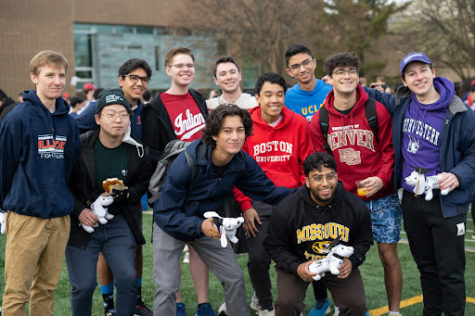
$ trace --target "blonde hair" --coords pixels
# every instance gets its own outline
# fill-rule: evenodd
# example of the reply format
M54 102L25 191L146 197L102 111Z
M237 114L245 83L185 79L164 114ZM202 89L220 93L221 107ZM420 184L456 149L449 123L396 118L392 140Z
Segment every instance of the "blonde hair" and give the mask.
M60 66L64 66L66 73L68 68L68 63L66 57L61 53L49 50L41 51L34 56L30 62L29 66L29 70L31 74L35 75L39 75L39 69L44 66L50 64L54 64Z

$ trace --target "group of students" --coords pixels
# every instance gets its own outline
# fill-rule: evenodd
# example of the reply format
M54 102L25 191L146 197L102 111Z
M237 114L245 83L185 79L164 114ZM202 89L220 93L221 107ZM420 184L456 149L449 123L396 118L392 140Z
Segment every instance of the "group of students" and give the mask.
M475 191L475 114L455 95L453 83L436 75L431 60L422 53L410 53L401 60L400 72L403 85L393 96L359 85L359 58L352 53L339 53L327 58L323 64L331 86L315 78L316 61L311 51L301 44L288 48L285 57L287 73L298 81L288 92L285 79L277 73L265 73L257 79L254 96L242 92L240 67L231 56L216 60L213 76L223 95L209 100L189 87L195 75L195 57L189 48L177 47L165 54L165 69L172 86L144 106L141 100L152 75L149 65L142 59L129 59L118 69L118 89L107 90L75 117L68 115L69 105L60 97L66 82L67 61L60 52L42 51L30 61L30 77L36 88L24 93L24 101L6 116L0 128L0 205L7 213L0 213L0 223L6 227L4 315L25 315L28 301L31 316L53 314L54 293L60 274L63 254L66 258L71 290L72 315L91 315L93 293L99 276L107 315L152 315L141 298L142 246L146 242L142 232L141 196L147 191L149 179L167 144L174 139L191 142L170 167L158 200L153 203L153 277L156 287L152 313L156 315L185 315L180 293L180 260L185 244L190 249L190 270L197 294L196 315L216 315L208 301L208 269L212 270L223 286L225 303L220 309L228 315L250 315L242 273L231 246L221 247L220 234L212 219L203 217L204 212L214 210L222 216L231 216L223 210L235 200L244 219L243 227L249 254L248 269L254 292L250 306L260 315L299 315L305 307L303 303L309 282L313 284L315 301L309 316L324 315L330 306L327 289L331 292L336 311L341 315L366 315L367 309L363 282L358 269L375 239L382 262L390 315L399 315L402 286L402 274L397 252L402 216L411 250L420 272L425 315L463 315L465 306L465 265L464 242L466 214ZM335 241L354 247L354 253L341 264L338 276L329 274L314 282L308 265L326 257ZM97 227L98 218L92 209L97 198L104 195L103 181L112 177L122 180L127 189L117 193L107 211L115 217ZM450 190L446 196L437 191L429 202L404 180L414 171L426 177L437 175L440 188ZM276 262L278 298L273 299L269 271L271 260ZM94 226L94 232L88 234L81 225ZM395 193L402 187L402 205ZM113 300L114 284L117 290L115 306Z

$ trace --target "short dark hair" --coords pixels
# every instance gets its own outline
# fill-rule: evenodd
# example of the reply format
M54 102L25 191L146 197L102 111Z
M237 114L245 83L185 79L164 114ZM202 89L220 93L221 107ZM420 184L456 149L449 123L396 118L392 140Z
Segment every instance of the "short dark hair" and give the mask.
M337 171L337 165L333 157L333 156L330 155L324 152L316 152L306 157L303 165L304 173L307 177L308 177L310 173L311 172L315 170L321 171L323 166L324 167Z
M287 84L284 78L280 75L276 73L270 72L262 75L258 78L255 87L255 92L258 96L260 94L262 87L266 81L271 83L280 85L283 89L284 91L284 95L287 90Z
M142 96L143 100L148 102L148 100L149 102L152 96L151 92L148 90L146 90L143 94Z
M0 89L0 101L2 101L6 99L8 97L2 89Z
M213 137L218 135L221 129L225 117L230 116L239 116L241 119L244 126L246 138L251 135L252 131L252 120L250 114L247 110L242 109L234 104L228 104L224 105L221 105L211 112L207 119L206 126L203 132L202 141L210 145L214 148L216 147L216 143Z
M358 70L360 65L360 60L359 58L355 53L351 52L342 52L333 55L327 58L324 62L324 69L327 75L328 75L332 76L333 70L337 67L347 66L351 66L356 67Z
M77 105L78 104L84 101L85 101L85 99L79 96L73 96L70 100L70 104L72 108L75 108Z
M98 88L94 91L93 96L94 99L99 99L100 94L104 91L104 88Z
M120 67L118 71L118 75L124 77L134 70L138 68L143 68L146 73L149 78L151 77L152 73L151 69L149 65L145 60L141 59L134 58L128 60Z
M285 54L285 59L286 65L288 68L290 58L295 55L301 53L307 54L313 58L313 55L310 49L307 47L301 44L295 44L288 49Z
M239 72L240 72L240 69L238 65L232 56L222 56L218 58L215 64L213 72L215 78L216 78L216 74L218 65L222 63L233 63L236 67Z

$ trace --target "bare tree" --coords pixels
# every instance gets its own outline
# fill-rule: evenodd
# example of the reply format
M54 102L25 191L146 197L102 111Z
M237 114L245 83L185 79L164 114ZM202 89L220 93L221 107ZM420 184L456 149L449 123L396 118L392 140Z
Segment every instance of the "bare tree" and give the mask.
M475 1L471 0L441 0L437 1L425 0L417 0L404 13L396 28L396 32L404 39L401 42L401 47L407 50L420 50L426 52L434 62L444 65L451 69L463 80L467 80L475 67Z

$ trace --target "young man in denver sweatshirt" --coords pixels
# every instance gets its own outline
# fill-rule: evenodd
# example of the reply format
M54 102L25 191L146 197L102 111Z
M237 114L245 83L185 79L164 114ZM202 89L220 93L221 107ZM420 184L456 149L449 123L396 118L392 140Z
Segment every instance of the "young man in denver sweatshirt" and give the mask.
M7 211L6 218L5 277L6 286L3 298L3 315L26 315L25 305L29 301L29 316L53 315L54 305L54 291L60 276L62 263L70 229L70 215L74 206L74 200L67 185L72 168L79 152L79 130L73 118L69 116L69 105L62 99L61 95L66 84L67 59L60 53L52 51L41 51L30 61L30 77L36 89L23 92L24 102L13 109L2 122L0 130L0 208Z
M284 102L287 86L284 78L276 73L266 73L258 78L256 85L256 99L260 105L250 111L254 127L253 134L246 139L243 150L256 160L265 173L276 186L284 186L290 188L297 188L303 185L305 177L303 173L303 163L305 159L311 152L307 122L304 118L285 107ZM274 309L269 272L270 258L263 247L262 243L264 239L269 221L274 207L263 202L253 201L238 190L234 189L234 195L241 207L245 221L243 226L246 233L249 252L248 270L255 293L251 307L258 310L259 315L272 315Z
M327 141L330 150L336 161L339 169L340 178L347 191L357 194L356 181L361 181L366 194L360 197L366 202L371 214L373 236L378 245L379 255L384 268L384 275L389 308L389 315L398 315L402 286L402 273L397 252L397 243L400 239L401 217L400 205L391 181L394 165L394 152L392 144L391 117L382 104L375 102L375 109L377 120L377 133L370 127L366 113L365 105L368 99L368 95L359 84L358 72L360 63L359 59L354 53L340 53L327 58L324 64L325 71L332 78L333 89L326 98L324 106L328 113L329 123L327 140L323 136L320 124L321 110L314 116L310 125L311 141L315 150L324 152Z

